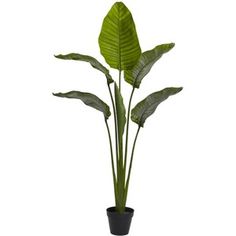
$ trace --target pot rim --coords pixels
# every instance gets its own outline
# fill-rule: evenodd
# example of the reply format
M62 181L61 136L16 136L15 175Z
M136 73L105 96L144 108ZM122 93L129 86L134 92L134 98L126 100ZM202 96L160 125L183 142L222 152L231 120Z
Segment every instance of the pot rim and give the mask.
M120 215L125 215L123 214L127 215L131 215L129 214L133 215L134 211L134 209L129 207L125 207L125 211L121 213L120 213L116 211L116 207L110 207L108 208L107 209L107 214L112 215L110 214L115 215L115 214Z

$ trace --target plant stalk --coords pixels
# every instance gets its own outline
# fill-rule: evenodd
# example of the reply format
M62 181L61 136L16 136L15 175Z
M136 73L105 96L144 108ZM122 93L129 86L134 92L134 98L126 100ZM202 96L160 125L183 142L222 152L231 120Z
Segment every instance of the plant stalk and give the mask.
M127 162L128 146L128 142L129 128L130 112L131 104L135 88L134 85L130 96L128 107L127 116L126 132L126 138L125 149L125 153L124 168L124 172L126 175L126 166Z
M119 204L120 205L116 206L118 212L123 212L125 207L123 204L123 200L125 195L125 181L124 174L123 149L123 134L122 136L119 132L118 134L118 141L119 153L118 151L119 158L118 163L117 180L117 184L118 200ZM121 94L121 70L119 70L119 91ZM116 112L117 118L118 129L119 129L118 116L118 115Z
M118 176L118 157L119 159L118 152L118 137L117 137L118 135L117 120L116 110L113 96L111 90L110 85L111 84L107 83L110 96L112 104L114 116L114 121L115 131L115 135L116 151L116 160L117 174Z
M111 162L112 166L113 182L114 187L115 201L117 205L117 183L115 171L114 162L113 154L112 141L110 131L107 120L105 117L105 122L108 134L109 141L110 147Z
M116 183L116 207L119 212L122 212L123 208L122 206L122 202L124 195L124 183L123 186L121 185L122 181L121 182L120 178L123 174L122 175L123 164L121 167L121 163L123 163L121 155L122 153L120 147L120 143L118 137L118 130L117 115L114 98L113 97L109 84L108 85L109 93L111 98L114 115L115 133L116 151L116 169L117 167L116 176L117 174Z
M134 152L137 139L141 126L139 126L137 130L133 144L131 156L129 167L128 175L125 187L125 193L124 204L126 204L127 197L129 184L130 176L132 167Z

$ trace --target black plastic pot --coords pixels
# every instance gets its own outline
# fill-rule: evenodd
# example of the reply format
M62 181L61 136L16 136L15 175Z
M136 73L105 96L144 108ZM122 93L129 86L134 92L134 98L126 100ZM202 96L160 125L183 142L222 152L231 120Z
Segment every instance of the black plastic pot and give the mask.
M107 214L109 222L110 230L111 234L118 235L127 235L129 232L130 226L134 211L132 208L126 207L124 212L122 213L117 212L115 207L111 207L107 209Z

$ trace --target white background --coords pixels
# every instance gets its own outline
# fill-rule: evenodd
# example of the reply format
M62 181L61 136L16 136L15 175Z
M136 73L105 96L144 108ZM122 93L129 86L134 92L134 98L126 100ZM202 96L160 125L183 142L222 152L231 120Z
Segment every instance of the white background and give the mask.
M114 1L48 0L35 1L23 0L19 1L9 0L0 2L0 180L0 236L49 236L110 235L105 209L114 205L108 141L102 114L85 106L80 101L57 98L52 96L52 92L66 92L72 90L80 90L94 93L105 101L110 102L104 76L85 63L57 60L53 54L77 52L94 56L104 63L104 59L100 55L97 41L102 21ZM234 0L200 0L196 1L182 0L156 0L136 1L126 0L125 3L133 14L142 50L148 50L161 43L176 42L176 47L158 62L134 94L133 105L151 93L168 86L183 86L185 90L160 105L154 115L148 119L138 138L127 205L135 209L130 235L191 236L236 236L236 157L235 142L236 134L235 91L236 69L235 65L236 45L235 24L236 20ZM122 85L126 103L131 87L123 81ZM135 133L136 125L131 123L131 139ZM112 70L112 75L117 78L117 72Z

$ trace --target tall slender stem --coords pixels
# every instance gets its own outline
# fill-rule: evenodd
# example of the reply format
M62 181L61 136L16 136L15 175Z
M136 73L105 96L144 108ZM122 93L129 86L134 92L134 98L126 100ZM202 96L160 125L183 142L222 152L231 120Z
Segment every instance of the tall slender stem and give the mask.
M131 104L133 95L135 88L136 87L133 87L130 97L128 106L127 117L126 133L126 138L125 149L125 153L124 168L124 172L126 175L126 166L127 162L128 146L128 142L129 128L130 112Z
M116 204L117 202L117 187L116 185L117 183L115 171L114 162L113 154L112 141L109 127L107 121L106 117L105 119L105 122L108 134L109 141L110 147L111 162L112 166L113 182L114 188L115 198Z
M132 167L134 152L137 139L140 129L141 126L139 126L137 130L133 144L131 156L129 167L128 175L125 187L125 193L124 204L126 203L128 191L130 176Z
M117 137L118 133L117 122L117 118L115 105L113 97L111 90L110 85L111 84L107 83L109 91L110 96L112 103L113 110L114 116L113 114L114 118L115 134L116 151L116 162L117 172L118 170L118 139ZM118 171L117 174L118 176Z
M119 204L117 207L117 211L120 212L121 212L124 210L124 206L122 205L125 194L125 181L124 172L123 153L123 136L120 132L119 134L120 128L119 126L121 125L119 122L118 115L119 115L117 111L117 115L118 133L118 141L119 153L118 151L119 159L118 163L117 180L117 187L118 195L119 201L118 199ZM121 69L119 69L119 92L121 95ZM114 101L118 104L115 105L119 106L119 105L118 101ZM115 98L116 99L117 99L116 95Z

